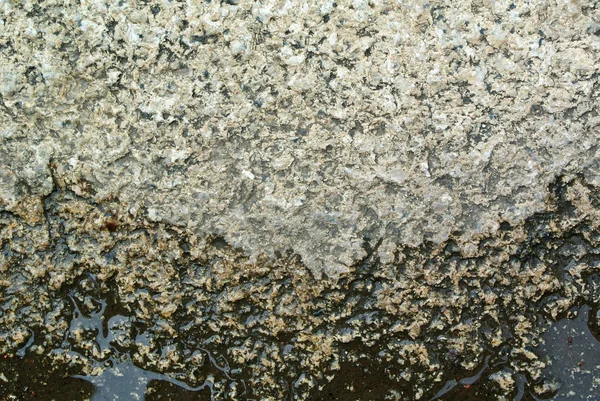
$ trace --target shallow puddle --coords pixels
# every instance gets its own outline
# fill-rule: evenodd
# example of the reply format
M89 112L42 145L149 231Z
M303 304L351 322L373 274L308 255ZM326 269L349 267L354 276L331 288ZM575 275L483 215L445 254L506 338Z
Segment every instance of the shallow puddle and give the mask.
M591 307L585 305L575 312L576 316L571 319L562 319L552 325L550 329L543 336L544 342L540 347L539 352L551 362L544 371L550 391L556 389L556 395L550 399L557 401L591 401L600 399L600 344L590 330L589 324Z
M131 342L141 344L149 341L142 332L130 338L136 321L133 317L117 314L108 317L106 300L92 299L93 311L83 313L77 300L70 296L73 307L73 316L70 324L69 337L81 337L85 333L94 335L95 353L103 356L92 362L95 374L85 375L77 372L76 366L56 366L47 359L32 352L31 347L36 344L36 337L33 333L25 345L13 357L0 359L0 394L10 396L1 400L20 399L55 400L67 394L72 401L89 399L93 401L124 400L187 400L250 399L244 396L247 390L245 381L232 377L226 361L220 357L218 362L210 352L200 347L185 352L204 359L211 371L200 385L192 386L175 373L159 373L137 366L124 346ZM503 358L486 356L478 368L469 374L456 373L454 377L444 382L434 395L420 398L430 400L499 400L498 388L493 384L500 374L512 382L512 393L507 400L516 401L538 400L569 401L588 401L600 399L600 344L589 329L596 324L596 317L586 305L573 312L571 319L562 319L552 324L536 351L548 364L543 373L543 382L529 384L525 376L510 369ZM337 378L310 399L316 401L382 399L398 384L389 379L386 367L376 362L373 356L366 355L363 359L350 363L343 363ZM544 393L544 397L534 397L532 390L536 386L536 393ZM288 397L290 401L295 399L292 390ZM69 353L80 354L75 350L70 348Z
M228 363L220 356L219 361L205 348L186 349L184 353L192 359L202 360L206 371L203 382L197 386L190 386L183 380L175 378L177 371L169 374L151 371L136 365L132 358L133 350L138 346L147 346L151 341L147 333L135 330L136 318L118 314L110 315L107 301L86 296L87 313L82 311L81 303L70 293L69 298L73 307L73 314L63 349L55 349L50 352L55 354L68 353L72 359L88 360L92 374L75 373L79 370L74 366L61 366L48 358L35 353L32 346L39 345L33 332L24 346L12 356L4 356L0 361L0 393L2 401L35 399L40 400L51 400L60 399L67 395L71 401L86 400L94 401L135 400L145 401L162 400L214 400L224 395L242 397L246 391L246 382L230 377ZM77 350L75 344L87 336L93 338L90 350ZM95 355L91 361L89 354Z

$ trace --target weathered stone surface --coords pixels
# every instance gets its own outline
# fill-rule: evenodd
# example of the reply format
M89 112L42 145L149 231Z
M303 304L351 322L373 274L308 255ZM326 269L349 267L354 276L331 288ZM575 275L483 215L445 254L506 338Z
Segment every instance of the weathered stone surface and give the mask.
M186 227L203 236L216 233L252 254L294 250L316 275L342 276L364 255L363 237L416 247L425 240L441 243L454 234L466 245L475 236L496 231L503 220L514 224L543 209L548 184L558 175L585 174L590 183L598 184L597 144L600 120L598 113L599 25L597 5L586 2L488 2L475 0L454 2L282 2L229 4L217 2L85 2L80 6L63 2L2 2L2 201L10 210L27 196L45 195L51 190L50 159L70 189L96 200L119 198L123 211Z
M556 318L577 302L598 303L594 276L597 272L600 167L598 163L600 43L600 6L597 1L468 1L352 2L140 1L98 2L5 0L0 2L0 284L2 305L0 348L13 353L27 341L29 330L41 330L48 349L63 349L52 358L80 364L85 374L93 374L94 339L69 329L72 306L65 293L93 276L98 288L76 293L94 311L92 298L118 292L121 306L148 328L155 341L139 349L135 362L150 369L192 371L196 363L185 355L160 356L160 348L191 338L204 338L202 346L220 348L235 367L244 367L257 397L279 399L290 394L304 400L336 376L344 363L355 363L366 345L372 362L394 366L385 376L393 382L406 384L397 397L432 397L444 379L444 368L476 369L487 349L509 349L511 372L537 377L543 367L531 349L546 318ZM493 380L509 389L506 370L497 371ZM76 357L67 351L70 346L87 350Z

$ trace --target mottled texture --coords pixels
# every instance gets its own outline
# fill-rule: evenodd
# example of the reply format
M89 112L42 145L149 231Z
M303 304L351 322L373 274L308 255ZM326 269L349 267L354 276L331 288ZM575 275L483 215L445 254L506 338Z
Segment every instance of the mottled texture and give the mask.
M581 1L539 2L511 1L319 2L118 2L6 2L2 2L1 55L2 134L0 201L11 211L26 197L46 195L52 188L48 166L51 159L72 190L96 200L119 198L125 211L189 228L201 236L216 233L253 255L293 249L317 276L341 277L364 255L363 238L384 239L388 245L418 245L425 240L441 243L454 234L465 244L479 234L496 231L501 221L515 223L543 209L547 186L556 176L584 173L590 182L598 185L598 71L600 67L600 13L597 2Z
M458 1L354 2L146 1L0 1L0 348L16 356L34 332L39 340L29 349L81 369L82 374L102 374L96 333L70 330L74 296L94 314L98 298L112 297L130 337L121 344L136 365L156 372L180 372L192 387L206 377L195 377L203 362L186 353L200 346L223 355L248 383L251 395L263 400L306 400L345 377L339 373L366 361L388 385L376 388L383 395L361 394L358 399L430 399L456 371L469 378L488 354L505 358L488 373L502 398L523 390L523 377L538 379L545 365L533 352L546 319L556 319L577 303L599 304L600 222L600 113L600 4L596 1ZM216 385L217 399L243 399L226 379ZM141 342L132 332L144 326L149 336ZM356 394L362 390L344 381L343 390Z

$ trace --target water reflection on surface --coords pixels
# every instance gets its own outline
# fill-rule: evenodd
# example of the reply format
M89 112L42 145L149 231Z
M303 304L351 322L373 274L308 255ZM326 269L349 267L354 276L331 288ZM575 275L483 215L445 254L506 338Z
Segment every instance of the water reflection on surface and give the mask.
M70 296L74 310L68 335L70 339L75 339L85 333L95 333L94 345L96 348L93 353L102 356L92 362L92 371L100 373L92 375L76 375L72 377L85 380L93 384L96 388L90 401L137 400L145 400L148 387L152 381L164 381L189 392L198 392L207 389L210 395L208 399L213 400L216 392L215 383L218 379L213 374L208 374L201 385L194 387L181 380L176 379L162 373L158 373L143 369L135 365L126 349L127 345L132 343L130 339L134 322L134 318L117 314L106 319L107 302L103 300L91 299L98 305L97 310L93 310L86 315L82 311L74 297ZM240 383L229 375L229 368L227 364L219 365L215 359L208 350L198 347L193 352L192 357L202 354L218 372L222 375L229 384L229 391L240 392L240 388L245 392L245 383L240 379ZM147 345L149 341L146 333L137 333L134 343L139 343ZM84 358L86 357L72 350L71 353Z
M558 401L588 401L600 399L600 344L590 330L588 324L591 307L584 305L576 312L577 316L572 319L562 319L553 324L550 328L542 337L544 341L539 348L539 354L547 357L551 362L544 370L544 375L551 386L556 387L556 394L551 400Z

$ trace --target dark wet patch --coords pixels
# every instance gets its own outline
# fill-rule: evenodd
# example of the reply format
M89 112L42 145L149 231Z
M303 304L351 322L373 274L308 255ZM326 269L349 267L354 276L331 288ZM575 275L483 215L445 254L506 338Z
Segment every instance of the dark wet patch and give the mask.
M446 393L438 397L434 397L433 400L446 401L496 401L502 396L506 396L502 390L493 382L489 379L489 375L494 370L485 369L477 380L457 380L456 386L451 389ZM525 391L526 380L523 375L516 374L512 376L516 382L515 390L506 398L515 401L529 401L533 400L529 391Z
M149 399L208 399L214 395L208 390L190 391L169 379L175 376L183 385L198 386L210 376L220 382L217 399L242 400L277 394L275 398L289 401L309 395L311 400L358 400L415 399L418 391L423 391L421 399L492 401L504 396L511 400L531 400L530 387L537 384L530 382L523 394L518 388L506 393L488 377L518 359L507 354L524 347L515 334L513 315L522 315L538 327L551 313L563 318L555 302L593 304L599 293L598 261L598 229L588 221L575 219L573 224L564 222L576 214L567 194L569 183L559 181L550 187L552 208L548 212L535 214L522 226L504 224L496 235L481 240L477 257L464 258L456 241L450 240L441 247L428 243L416 248L398 249L394 266L381 266L377 250L382 241L365 240L366 257L353 267L353 272L333 285L313 294L302 312L317 322L309 330L326 338L335 337L329 353L309 366L313 350L298 336L305 330L293 320L303 315L287 315L265 307L270 300L276 306L290 296L296 299L294 277L286 270L245 271L238 276L225 276L225 281L211 280L210 285L199 284L199 279L219 277L217 268L223 260L245 260L221 237L211 238L209 255L194 259L189 236L166 225L160 232L171 236L180 248L182 257L173 262L170 258L145 259L144 252L127 254L121 249L135 242L139 233L155 238L152 247L159 243L156 225L138 225L119 220L114 228L100 225L99 231L109 230L111 240L104 256L120 266L100 282L91 272L101 273L102 269L79 257L68 247L69 241L95 241L99 239L65 231L71 215L57 212L71 199L59 190L46 200L46 217L53 243L49 251L55 260L74 260L72 275L59 290L52 292L49 310L63 304L62 316L69 322L76 320L91 327L85 335L110 353L106 360L94 360L76 340L64 345L60 335L49 341L50 346L60 347L87 357L88 368L115 357L117 367L131 368L132 376L147 380L137 394L144 393L148 384ZM173 273L162 284L175 284L171 290L182 294L181 305L168 319L178 336L159 331L160 316L155 313L140 314L134 296L141 298L143 294L159 295L144 288L147 284L140 276L130 294L123 290L122 277L138 259L171 264ZM532 274L541 270L540 277L554 277L563 285L571 285L576 294L567 299L559 287L533 294L527 306L497 302L499 318L495 321L484 313L485 296L495 295L501 299L516 296L518 275ZM156 356L171 347L180 348L182 361L189 361L193 352L206 353L202 361L157 369L146 356L136 359L137 346L131 343L115 344L109 334L111 324L115 330L134 339L147 333L154 336ZM382 294L408 278L428 289L427 295L404 294L411 302L390 305L398 310L387 310L378 304ZM453 347L447 339L468 336L475 343L488 345L491 334L499 331L503 349L481 349ZM452 314L452 322L441 328L423 326L419 335L409 335L407 328L415 317L424 316L430 322L446 314ZM428 361L413 364L397 358L404 342L427 348ZM241 348L248 338L253 343L244 349L254 352L252 358L227 366L227 360L235 361L234 347ZM454 314L453 305L429 305L427 299L463 297L460 313ZM58 375L52 382L68 379L81 386L82 382L67 376L82 374L69 367L52 367ZM482 276L490 260L504 256L506 269L489 276ZM1 251L13 261L8 265L15 282L22 279L18 260L5 245ZM273 316L283 316L287 324L274 336L265 321ZM272 373L257 369L269 351L276 366ZM252 295L234 302L218 302L227 295L236 292ZM600 327L595 308L589 321L591 332L598 336ZM454 286L449 278L449 267L462 270ZM485 366L483 355L490 355L489 366L477 380L470 380ZM452 325L458 322L475 329L452 332ZM269 389L261 388L263 375L276 382ZM103 306L101 325L90 321ZM588 266L579 280L576 276L578 263ZM339 367L331 367L330 355L339 356ZM279 294L267 297L268 288L279 287ZM31 372L45 376L37 381L49 381L50 373ZM299 306L296 302L289 302L286 313ZM207 298L201 301L194 296L201 291ZM254 294L249 290L264 287L263 292ZM479 363L471 372L462 368ZM31 387L21 380L23 392ZM523 359L522 372L526 371L528 361ZM426 363L435 366L436 371L427 370ZM504 249L507 244L515 248L508 253ZM400 298L392 290L388 298ZM220 325L226 319L236 324ZM141 272L146 268L143 263L137 266ZM438 282L428 276L440 275ZM305 289L314 284L308 279ZM402 328L392 330L397 322Z
M131 316L117 314L113 312L120 309L118 304L114 304L114 300L118 300L118 296L113 294L112 298L111 313L107 310L107 302L103 299L91 299L99 307L85 313L80 308L80 302L75 299L77 291L68 294L74 308L69 337L75 335L75 330L85 330L95 335L94 342L100 353L108 352L109 358L96 360L92 357L90 361L92 366L104 368L98 375L76 376L95 385L92 400L125 399L139 397L143 400L145 394L152 393L156 399L181 399L180 397L170 398L170 394L176 393L191 399L205 399L212 400L223 391L216 388L215 382L219 382L219 387L228 386L230 390L239 394L238 386L245 390L245 382L240 386L230 375L227 361L220 362L208 351L199 347L194 348L193 354L203 357L202 370L208 370L202 377L198 386L188 386L188 376L182 380L173 378L169 375L148 370L136 365L132 360L132 355L137 349L136 342L146 342L144 333L135 328L136 319ZM86 273L93 284L97 285L95 278L91 274ZM72 350L71 352L85 358L85 351L81 354ZM187 356L192 355L192 350L187 350ZM224 378L215 378L220 374ZM201 394L209 394L207 398Z
M86 381L71 377L79 372L76 367L58 366L44 357L29 352L23 358L6 356L0 357L0 374L4 376L0 380L0 396L2 401L11 399L48 401L57 400L81 401L89 399L94 390L94 386Z
M598 341L600 341L600 307L596 306L590 310L589 314L588 325L590 332L594 337ZM600 280L596 280L596 281L600 283Z
M311 401L335 401L384 400L391 390L396 390L397 394L402 394L403 399L413 399L414 395L411 386L407 383L401 384L390 377L390 369L381 363L373 355L365 355L356 361L342 363L341 368L332 381L325 385L322 390L309 399Z
M552 324L549 330L543 336L544 342L540 347L539 353L550 363L544 371L544 375L547 379L555 382L557 387L557 399L568 399L574 401L588 401L600 399L600 386L597 382L597 378L600 377L600 344L591 333L588 325L590 310L589 306L585 305L575 311L572 319L563 319Z
M148 387L145 401L177 400L178 401L212 401L210 389L201 390L192 392L184 389L172 383L164 381L152 381Z

